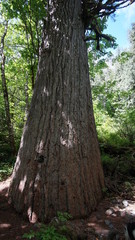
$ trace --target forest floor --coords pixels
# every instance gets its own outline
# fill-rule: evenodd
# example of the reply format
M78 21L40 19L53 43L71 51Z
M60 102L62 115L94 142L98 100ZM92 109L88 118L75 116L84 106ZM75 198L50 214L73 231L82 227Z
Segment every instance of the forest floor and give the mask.
M85 239L97 240L101 239L124 239L124 225L128 222L134 220L135 216L135 188L132 183L132 192L129 184L126 190L124 186L117 183L117 185L109 179L107 179L107 184L115 188L116 192L112 194L106 194L102 201L98 205L96 210L86 219L72 220L68 223L70 227L76 232L78 240ZM22 218L21 215L18 215L9 203L8 200L8 189L10 182L11 178L8 178L7 180L0 182L0 240L19 240L23 239L23 234L28 232L32 229L35 230L38 228L38 224L34 224L30 223ZM115 237L113 238L113 234ZM121 191L118 190L121 189Z

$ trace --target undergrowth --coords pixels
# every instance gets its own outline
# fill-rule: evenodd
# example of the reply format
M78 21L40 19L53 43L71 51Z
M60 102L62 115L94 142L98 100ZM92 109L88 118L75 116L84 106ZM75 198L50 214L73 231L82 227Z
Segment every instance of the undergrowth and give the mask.
M8 162L0 162L0 181L2 181L6 179L7 179L7 176L8 178L11 174L13 169L13 163L11 162L6 161Z
M65 212L64 213L58 212L57 213L57 217L56 217L51 221L49 225L42 224L38 230L36 231L31 230L29 233L25 233L23 236L24 239L28 239L45 240L66 240L71 239L76 240L76 239L72 234L70 230L66 225L67 221L72 218L71 215Z
M56 228L57 227L51 226L46 227L44 224L43 226L41 226L40 230L36 232L35 232L31 230L30 232L23 235L23 238L27 239L31 239L36 238L38 240L67 240L67 238L63 235L58 232Z

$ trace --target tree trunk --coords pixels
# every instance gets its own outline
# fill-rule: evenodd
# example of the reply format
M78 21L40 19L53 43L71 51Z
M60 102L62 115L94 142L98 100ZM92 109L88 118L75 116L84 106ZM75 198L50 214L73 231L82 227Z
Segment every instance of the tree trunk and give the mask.
M29 100L28 87L28 72L26 72L26 77L25 75L26 80L25 87L25 105L26 103L25 108L25 121L27 119L29 110Z
M4 42L6 34L7 34L8 22L6 22L5 25L5 30L1 38L1 75L2 83L2 87L4 98L5 109L6 117L6 121L8 129L9 137L9 141L13 157L14 155L15 157L16 151L15 142L13 128L11 121L10 110L9 104L8 91L6 82L5 71L5 63L4 46Z
M88 62L86 44L84 40L84 26L81 17L81 0L67 0L59 1L50 0L48 7L49 12L44 29L44 32L34 93L28 118L23 134L17 160L14 168L12 180L9 192L12 202L18 212L22 212L26 215L33 221L37 219L44 221L49 220L56 215L57 211L68 212L74 217L81 217L88 216L91 211L94 210L102 196L102 188L104 185L104 178L100 159L100 155L95 126L90 88Z
M35 82L34 84L35 79L34 72L34 65L32 65L32 58L31 61L31 80L32 86L32 90L34 90L34 86Z

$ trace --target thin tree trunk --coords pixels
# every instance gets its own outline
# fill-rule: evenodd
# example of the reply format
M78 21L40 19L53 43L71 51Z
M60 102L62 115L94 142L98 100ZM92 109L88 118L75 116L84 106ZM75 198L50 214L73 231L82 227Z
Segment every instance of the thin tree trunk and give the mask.
M30 110L27 122L25 126L17 159L14 170L11 184L9 192L12 203L18 212L22 212L29 217L33 221L37 219L44 221L51 219L59 211L64 212L68 212L74 217L81 217L88 216L92 210L94 210L102 196L102 188L104 185L104 180L94 119L89 79L88 61L86 44L84 41L84 26L81 17L81 0L67 0L59 1L50 0L48 6L48 18L45 25L36 82Z
M30 57L30 61L29 65L30 63L30 68L31 82L32 90L34 89L35 79L34 69L34 65L33 60L35 61L35 59L33 59L33 54L35 52L35 45L33 45L33 36L31 24L30 27L31 31L30 32L30 36L32 43L33 53L31 52L30 44L29 41L30 41L29 38L29 33L27 23L25 20L25 29L26 33L27 45L29 52Z
M25 109L25 120L26 120L28 116L29 106L29 100L28 87L28 72L26 72L26 76L25 79L26 77L25 90L25 104L26 102Z
M4 46L4 42L7 32L8 26L8 22L6 22L5 25L5 30L1 38L1 72L2 86L4 98L5 108L6 116L6 120L8 129L9 137L9 141L13 157L14 155L15 157L16 151L15 142L13 128L11 120L10 111L9 103L8 92L6 81L5 72L5 63Z

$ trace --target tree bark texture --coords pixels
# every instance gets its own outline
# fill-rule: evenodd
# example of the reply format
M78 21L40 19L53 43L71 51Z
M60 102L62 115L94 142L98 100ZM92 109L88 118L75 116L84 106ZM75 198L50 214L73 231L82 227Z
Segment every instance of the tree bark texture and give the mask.
M6 120L9 136L9 142L11 149L13 157L14 155L15 157L16 151L14 135L13 127L12 125L10 111L9 101L7 85L6 81L5 70L5 57L6 59L4 52L4 43L7 32L8 26L8 22L6 22L5 25L5 29L3 34L1 38L1 71L2 87L3 93L5 106Z
M74 217L81 217L88 216L91 211L94 210L102 196L102 188L104 185L104 178L100 159L100 155L93 113L92 102L90 89L88 61L86 44L84 40L84 27L81 16L82 12L81 0L64 0L62 1L50 0L48 4L48 14L45 25L35 88L28 119L24 130L16 163L14 168L12 180L9 192L12 203L18 212L22 212L26 215L33 221L37 219L44 221L49 220L56 215L57 211L68 212Z

